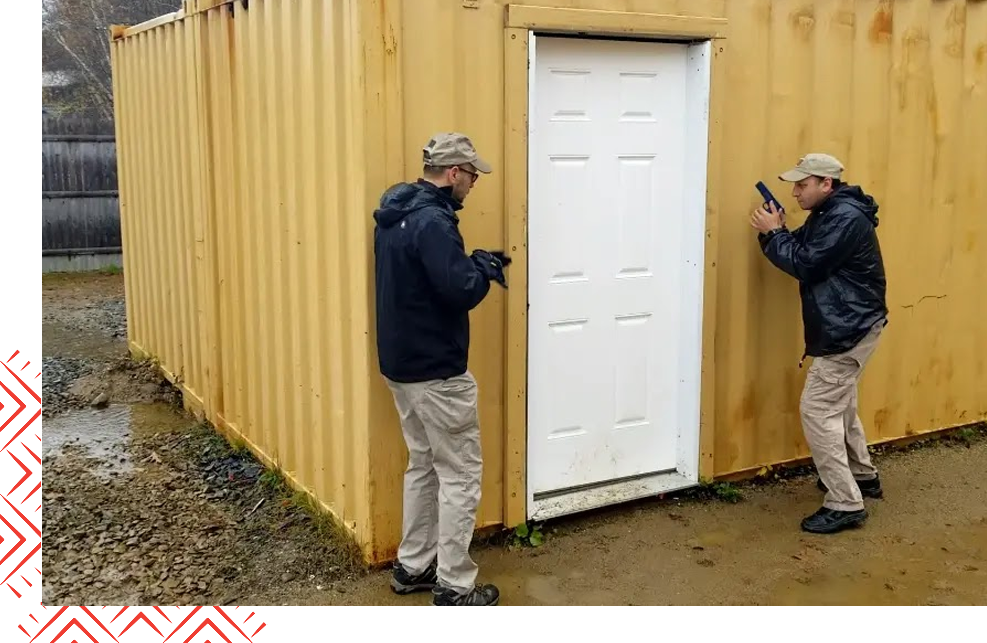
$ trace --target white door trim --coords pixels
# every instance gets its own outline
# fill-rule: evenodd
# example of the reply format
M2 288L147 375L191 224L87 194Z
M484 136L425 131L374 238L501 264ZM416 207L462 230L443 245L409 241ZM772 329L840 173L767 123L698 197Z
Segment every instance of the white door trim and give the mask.
M696 269L685 275L680 286L681 292L689 291L691 301L697 302L693 310L682 310L689 335L684 340L688 346L688 364L681 365L689 384L680 386L681 407L675 469L656 472L638 477L535 496L531 474L527 475L527 514L530 519L542 520L695 486L699 482L700 372L701 368L703 291L709 115L710 78L712 43L707 40L687 45L688 49L687 114L694 117L689 119L686 132L686 183L685 224L690 239L695 239L696 248L691 248L688 258ZM535 135L536 70L537 38L533 31L529 31L528 54L528 160L529 174L528 197L531 201L530 168L534 167L532 141ZM526 464L529 472L539 464L531 461L530 430Z

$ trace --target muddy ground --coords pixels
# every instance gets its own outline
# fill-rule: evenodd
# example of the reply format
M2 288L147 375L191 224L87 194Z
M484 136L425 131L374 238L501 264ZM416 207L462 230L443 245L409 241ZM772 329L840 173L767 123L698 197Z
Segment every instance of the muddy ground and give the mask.
M132 364L126 357L123 282L120 275L46 276L43 281L44 596L47 604L427 604L428 596L396 597L386 588L386 572L368 572L355 561L352 550L325 520L305 508L248 454L236 451L181 410L178 397L147 364ZM475 557L481 568L480 581L499 584L504 604L983 604L987 602L987 442L983 430L969 430L952 437L877 455L887 498L868 502L870 518L864 528L834 536L812 536L798 531L799 519L817 508L821 498L810 473L658 501L646 501L546 525L543 546L512 548L500 536L475 544Z
M366 575L348 542L337 536L330 523L310 511L245 451L236 452L209 427L182 411L180 397L148 363L138 364L128 360L122 276L98 275L46 275L43 280L43 599L50 604L290 604L294 595L303 591L345 591L341 584Z

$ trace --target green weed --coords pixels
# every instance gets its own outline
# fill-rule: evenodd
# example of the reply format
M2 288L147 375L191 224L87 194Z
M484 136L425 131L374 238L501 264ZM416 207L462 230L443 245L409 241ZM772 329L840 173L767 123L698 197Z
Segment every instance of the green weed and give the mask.
M536 548L542 546L545 541L545 535L540 524L534 525L530 525L526 523L521 523L512 530L508 538L507 544L509 549L516 549L524 547L531 547Z

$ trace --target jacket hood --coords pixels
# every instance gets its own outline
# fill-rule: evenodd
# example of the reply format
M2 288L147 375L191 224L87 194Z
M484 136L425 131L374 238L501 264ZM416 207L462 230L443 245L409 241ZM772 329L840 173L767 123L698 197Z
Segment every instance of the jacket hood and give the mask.
M456 218L454 212L460 210L463 206L451 196L451 189L437 187L423 179L413 183L399 183L386 190L380 201L380 206L374 213L374 218L378 225L384 228L390 228L397 224L410 214L423 208L434 207L453 210L452 217Z
M831 207L841 204L845 204L855 208L862 212L871 222L876 229L879 224L877 215L879 207L873 197L865 193L859 186L851 185L843 185L831 196L827 205Z

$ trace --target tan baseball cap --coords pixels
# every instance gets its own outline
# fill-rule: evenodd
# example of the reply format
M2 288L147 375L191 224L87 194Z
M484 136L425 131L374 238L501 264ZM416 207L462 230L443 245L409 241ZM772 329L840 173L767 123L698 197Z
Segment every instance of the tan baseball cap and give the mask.
M783 173L779 177L782 181L791 182L797 182L812 176L840 179L844 167L840 161L831 155L816 153L811 153L800 159L796 167Z
M469 138L461 133L449 132L434 135L423 149L423 165L434 167L450 167L468 163L473 165L478 171L487 174L492 172L491 166L478 156L475 148Z

